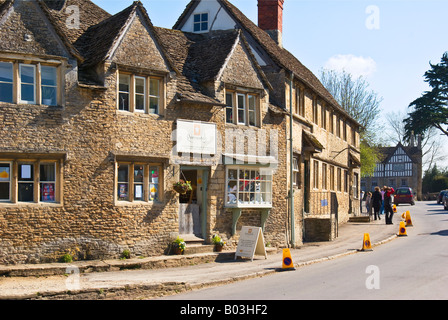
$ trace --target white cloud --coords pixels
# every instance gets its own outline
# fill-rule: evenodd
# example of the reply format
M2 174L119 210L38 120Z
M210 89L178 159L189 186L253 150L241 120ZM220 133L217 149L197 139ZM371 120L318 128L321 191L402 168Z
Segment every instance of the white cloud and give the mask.
M350 54L344 55L340 54L332 57L327 61L325 65L325 69L334 70L339 72L344 71L351 74L353 77L357 78L360 76L367 77L373 74L376 70L376 62L370 57L365 58L361 56L357 56Z

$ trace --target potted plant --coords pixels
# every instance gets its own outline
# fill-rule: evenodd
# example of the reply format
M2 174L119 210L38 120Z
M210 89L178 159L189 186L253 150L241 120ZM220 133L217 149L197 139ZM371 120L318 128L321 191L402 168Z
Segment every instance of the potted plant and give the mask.
M216 252L220 252L222 251L225 244L225 243L219 235L214 235L212 239L212 241L215 246L215 250Z
M184 251L186 247L186 244L183 238L177 237L172 243L172 248L174 252L174 254L179 255L181 255Z
M188 192L186 191L191 191L192 189L191 183L190 181L186 181L181 179L180 181L173 184L173 188L176 192L180 194L184 194Z

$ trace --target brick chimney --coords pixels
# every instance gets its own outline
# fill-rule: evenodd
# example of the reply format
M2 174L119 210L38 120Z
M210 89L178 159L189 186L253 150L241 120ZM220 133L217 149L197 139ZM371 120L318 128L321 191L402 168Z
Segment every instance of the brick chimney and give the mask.
M283 14L283 8L284 0L258 0L258 26L269 34L274 41L276 41L279 46L282 47L282 36Z

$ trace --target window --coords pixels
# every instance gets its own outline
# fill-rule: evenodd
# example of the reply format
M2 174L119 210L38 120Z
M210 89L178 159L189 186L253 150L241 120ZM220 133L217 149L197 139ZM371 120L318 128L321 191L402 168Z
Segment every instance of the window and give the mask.
M327 164L323 163L322 166L322 188L323 190L327 190Z
M50 106L53 106L57 105L57 68L49 66L41 66L41 90L42 104Z
M161 98L161 93L162 87L160 78L146 77L120 73L119 75L118 94L118 110L125 111L142 113L159 114L162 99Z
M11 103L13 102L13 65L12 63L0 62L0 102L4 102Z
M11 163L0 163L0 201L10 201L11 199Z
M18 168L18 202L34 202L34 165L31 163L19 163Z
M159 173L161 172L160 165L155 165L140 163L118 163L117 170L117 200L121 202L150 202L159 201Z
M40 163L40 202L55 202L56 200L55 194L56 190L56 167L55 163Z
M337 115L336 118L336 133L337 137L341 138L339 137L341 137L340 126L341 128L340 119Z
M243 125L257 126L259 122L259 118L258 113L259 109L258 102L258 96L254 94L249 94L233 92L226 92L226 123L231 123Z
M36 84L36 69L35 65L20 64L20 92L20 103L32 104L36 103L36 92L35 88Z
M354 197L357 199L359 199L360 195L359 190L359 177L357 173L354 173L353 183L353 187Z
M345 120L342 121L343 129L343 140L346 141L347 141L347 124Z
M194 14L194 29L193 27L194 32L208 31L208 13L201 13L199 14Z
M240 124L246 124L246 102L245 95L243 94L237 94L237 101L238 111L237 115L238 115L237 123Z
M58 165L57 161L49 160L31 160L24 162L11 161L9 162L0 162L0 201L4 202L21 203L53 203L60 202L61 193L58 189Z
M318 189L319 187L319 162L315 160L314 162L313 179L313 185L315 189Z
M240 167L228 166L226 174L227 187L226 194L226 207L270 207L272 204L272 171L269 169L240 166Z
M254 126L258 125L257 124L256 119L256 97L252 95L248 95L249 109L248 107L249 119L249 125Z
M300 189L300 175L299 162L299 158L297 157L293 157L293 185L299 187Z
M322 128L326 130L327 128L326 109L323 104L321 107L321 120Z
M334 180L335 174L335 169L334 171L335 167L334 166L330 166L330 190L334 191L335 189L335 178Z
M159 112L160 98L160 80L158 79L150 78L150 82L149 80L150 85L149 94L150 102L149 109L149 113L156 114L160 113Z
M119 164L118 167L118 200L121 201L128 201L129 199L129 165Z
M348 193L349 183L350 176L349 175L349 171L345 170L345 175L344 192L347 193Z
M333 111L330 111L329 119L330 133L334 134L334 115Z
M226 123L232 123L234 122L233 111L233 94L231 93L226 93Z
M313 103L313 122L316 124L318 124L318 103L316 98L313 98L312 105Z
M337 171L337 191L341 192L342 190L342 172L341 168L338 168Z
M135 111L138 112L145 112L146 91L146 78L142 77L135 77L135 84L134 82L135 88L134 90L135 94Z
M119 110L128 111L129 111L130 99L130 76L121 74L119 76L119 106Z

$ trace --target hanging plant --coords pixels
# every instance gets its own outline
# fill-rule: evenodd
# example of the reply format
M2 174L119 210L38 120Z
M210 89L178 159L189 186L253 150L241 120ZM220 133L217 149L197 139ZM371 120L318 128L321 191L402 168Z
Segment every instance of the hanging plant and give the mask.
M182 194L186 194L187 192L192 190L191 182L190 181L186 181L181 179L180 181L173 184L173 188L177 193Z

